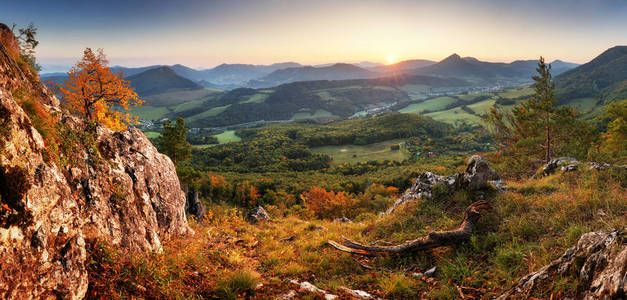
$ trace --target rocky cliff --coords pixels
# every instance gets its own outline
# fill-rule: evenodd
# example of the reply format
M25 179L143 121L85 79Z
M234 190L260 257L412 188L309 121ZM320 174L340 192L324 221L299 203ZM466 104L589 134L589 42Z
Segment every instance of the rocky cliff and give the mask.
M175 168L169 158L158 152L142 132L135 129L119 132L113 132L103 127L90 125L62 110L57 99L38 79L36 74L21 60L15 39L9 28L0 23L0 299L57 298L83 298L88 286L86 266L88 244L103 241L125 252L160 251L162 242L171 237L193 233L187 223L184 210L185 196L180 187Z

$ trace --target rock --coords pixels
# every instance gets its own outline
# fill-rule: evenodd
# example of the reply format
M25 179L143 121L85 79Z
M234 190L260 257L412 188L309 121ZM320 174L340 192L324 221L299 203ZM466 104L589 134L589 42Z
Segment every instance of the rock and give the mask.
M578 165L576 164L568 164L563 166L559 169L564 172L570 172L578 170Z
M436 267L435 266L431 268L424 272L424 276L431 277L435 274L436 270Z
M347 223L351 223L353 222L349 219L345 217L340 217L342 218L338 218L334 219L334 222Z
M360 290L353 290L343 286L341 286L337 289L347 294L353 299L376 299L375 297L368 293L364 291Z
M552 159L546 164L543 167L541 171L541 175L546 176L552 174L559 168L566 165L572 165L577 164L579 163L577 159L569 157L558 157L560 158L556 158Z
M187 193L186 202L186 211L190 213L191 215L195 216L198 222L202 222L204 218L206 211L206 207L199 198L199 193L197 189L190 188Z
M274 299L279 300L287 300L295 298L297 296L297 292L294 290L290 290L286 293L281 295Z
M258 206L258 207L252 210L249 215L249 221L251 224L255 224L261 221L269 221L270 217L262 206Z
M484 158L478 155L474 155L469 158L465 172L456 174L452 176L442 176L427 172L422 173L414 182L411 188L393 204L393 206L386 211L387 215L391 213L399 206L416 199L432 198L432 187L436 184L442 184L451 189L466 189L470 191L478 191L485 188L489 185L489 181L493 181L501 184L501 189L505 186L500 177L490 166L488 161Z
M291 279L287 282L295 286L298 286L299 290L299 292L316 294L321 296L325 299L330 300L336 299L339 297L336 295L328 293L324 290L319 288L312 284L306 281L300 283L296 280Z
M611 165L606 163L588 162L587 165L588 163L589 170L604 170L610 167L611 167Z
M506 192L509 188L503 180L499 179L500 180L491 180L487 182L499 192L501 193Z
M192 233L185 217L185 196L180 186L174 165L168 157L158 152L142 132L136 129L114 132L103 127L91 128L81 120L60 109L58 99L26 68L22 68L5 53L13 46L7 42L6 26L0 24L0 125L0 201L9 208L0 207L0 299L25 299L54 297L68 299L81 299L85 297L88 284L86 265L89 261L87 250L89 244L102 241L112 245L122 253L160 251L162 242L169 238ZM14 94L15 89L23 91L34 101L42 103L42 110L50 114L52 120L61 124L85 143L92 143L87 147L76 147L71 149L72 163L65 163L52 159L50 148ZM93 143L79 137L85 132L92 133Z
M484 188L488 185L488 180L500 180L499 175L494 171L491 168L488 161L480 155L474 155L468 159L466 171L462 175L462 180L461 185L466 188L470 190L478 190Z
M576 246L570 248L559 258L539 270L529 274L520 279L516 285L496 299L528 298L536 295L540 298L550 292L557 279L570 278L578 283L575 299L623 299L627 292L627 227L619 230L591 232L581 236Z

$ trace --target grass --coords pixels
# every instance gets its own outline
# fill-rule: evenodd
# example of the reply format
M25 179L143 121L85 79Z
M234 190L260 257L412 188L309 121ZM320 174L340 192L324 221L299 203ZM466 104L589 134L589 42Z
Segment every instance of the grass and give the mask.
M434 299L455 299L460 296L456 287L464 287L464 293L477 299L495 297L514 284L518 278L547 264L574 244L582 232L611 229L624 225L624 217L627 212L627 193L622 185L624 178L607 171L583 171L576 173L558 174L536 180L506 182L514 189L502 194L488 192L487 197L493 209L483 214L471 239L457 247L443 247L405 257L387 256L371 258L359 257L360 261L375 269L364 269L349 255L338 251L328 245L327 240L339 241L343 235L364 244L379 241L397 243L424 235L433 230L445 230L457 227L466 206L477 199L473 194L464 192L440 193L437 199L415 201L399 208L393 214L378 217L375 212L352 223L344 223L300 217L273 205L265 205L274 221L251 225L245 221L245 211L224 205L210 205L205 224L190 223L197 235L165 242L163 254L154 253L128 259L111 259L111 255L97 255L90 265L90 295L97 290L99 295L111 293L124 297L132 295L148 298L230 298L234 297L272 299L292 288L284 282L289 279L305 280L332 293L340 294L339 286L365 290L376 296L391 299L423 298ZM543 298L555 290L571 294L577 286L564 280L556 280ZM438 269L433 277L412 277L411 272L422 272L434 266ZM257 282L264 283L262 288L251 290ZM144 286L145 292L137 292L136 285ZM106 262L107 268L97 268L102 261ZM597 215L603 210L603 218ZM298 297L314 297L302 294Z
M314 119L317 118L331 117L333 114L325 110L319 109L312 114L309 112L302 112L296 113L292 116L291 120Z
M251 95L248 99L238 102L241 103L263 103L269 96L269 94L265 93L258 93L253 95Z
M161 134L158 132L151 131L147 131L143 133L150 139L152 139L159 138Z
M142 119L151 120L157 120L161 119L167 115L171 111L166 107L161 106L159 107L147 105L143 105L141 106L135 106L131 108L130 113Z
M532 86L526 86L521 88L509 89L498 93L497 95L503 98L509 99L514 98L516 98L524 96L532 95L535 91Z
M196 100L194 101L186 102L178 105L174 107L173 111L176 113L177 113L194 109L201 107L204 102L204 100Z
M390 140L378 143L362 145L325 146L312 148L312 151L332 156L334 164L364 162L373 160L382 161L386 160L395 161L402 161L410 156L408 152L401 148L401 150L391 150L390 146L394 144L400 144L405 140L399 139L395 140Z
M425 114L425 116L429 116L436 120L444 122L451 124L455 124L461 121L467 121L471 123L476 123L480 122L480 117L470 114L458 107L452 109L441 111Z
M595 108L598 100L594 98L578 98L576 99L570 100L567 105L574 107L577 111L581 113L585 113L593 111Z
M196 90L170 91L160 94L143 97L142 100L145 100L147 105L156 106L175 106L184 103L192 101L199 100L209 95L214 94L221 92L220 90L210 89L198 89Z
M489 109L494 106L495 102L497 101L493 99L489 99L482 101L469 105L468 104L468 108L472 109L476 114L480 115L489 112Z
M410 104L404 108L400 109L399 112L404 113L421 113L426 110L429 111L436 111L441 110L445 108L449 105L456 102L457 100L451 97L440 97L428 100L423 102Z
M219 115L221 113L229 107L231 106L230 104L224 106L214 107L208 110L198 114L192 116L185 119L186 123L190 123L194 121L208 117L211 117Z
M234 130L227 130L219 134L215 135L214 135L218 140L219 144L223 144L233 142L237 142L242 141L240 137L236 135Z

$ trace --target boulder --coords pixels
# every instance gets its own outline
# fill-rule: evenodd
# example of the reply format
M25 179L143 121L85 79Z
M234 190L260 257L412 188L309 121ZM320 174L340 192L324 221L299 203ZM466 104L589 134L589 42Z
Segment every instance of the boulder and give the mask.
M258 206L249 213L249 221L251 224L255 224L261 221L270 221L271 219L267 212L266 211L262 206Z
M103 127L90 127L81 120L60 109L58 100L28 68L22 68L11 56L6 26L0 26L0 204L0 299L19 299L48 298L83 299L89 286L86 265L90 262L87 251L89 244L101 241L109 244L123 253L160 251L162 242L172 237L194 233L189 227L185 215L185 196L180 186L174 165L168 157L158 152L142 132L136 129L114 132ZM50 115L50 121L63 125L78 143L65 152L54 154L54 140L45 139L20 104L25 98L41 105L41 110ZM58 146L67 146L68 140L60 140ZM87 132L92 138L84 139Z
M569 157L558 157L560 158L555 158L550 160L547 164L545 164L541 170L541 175L546 176L553 174L556 170L564 166L570 165L571 167L568 168L573 169L572 165L575 165L579 163L577 159Z
M191 215L195 216L198 222L202 222L204 218L206 211L206 207L199 198L199 191L193 188L190 188L187 193L186 202L186 211Z
M502 300L516 298L529 299L550 293L556 280L565 278L577 282L578 286L576 291L567 291L569 298L582 299L623 299L627 293L627 227L619 230L593 232L587 233L581 236L576 246L570 248L559 258L538 270L527 275L520 279L516 285L496 299Z
M487 160L479 155L474 155L469 158L465 172L456 174L452 176L443 176L427 172L422 173L414 182L410 189L393 204L393 206L386 211L387 215L391 213L399 206L416 199L432 198L432 189L435 184L442 184L450 189L465 189L471 191L479 191L491 185L496 185L497 190L503 191L507 188L496 172L492 170Z
M334 222L347 223L351 223L353 222L349 219L345 217L340 217L342 218L338 218L334 219Z

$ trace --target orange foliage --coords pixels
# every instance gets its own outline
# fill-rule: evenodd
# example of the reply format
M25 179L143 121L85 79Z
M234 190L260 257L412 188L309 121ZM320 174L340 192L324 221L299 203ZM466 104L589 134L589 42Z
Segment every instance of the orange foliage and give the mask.
M301 198L304 202L307 208L320 218L330 218L346 216L349 211L359 201L346 192L341 192L327 191L323 188L313 187L310 190L302 193Z
M240 198L239 199L240 204L246 207L252 207L257 205L257 202L261 196L257 188L253 185L251 185L249 181L245 181L239 185L236 190L236 198Z
M137 94L131 86L129 81L122 79L122 74L115 74L109 69L107 60L101 48L95 53L88 47L84 52L83 59L76 64L68 73L69 79L60 85L59 89L65 101L70 104L74 112L83 116L86 120L98 122L113 130L117 131L126 129L126 124L137 123L137 118L132 116L128 113L116 110L115 108L122 108L127 111L131 105L140 105L144 102L139 99Z

